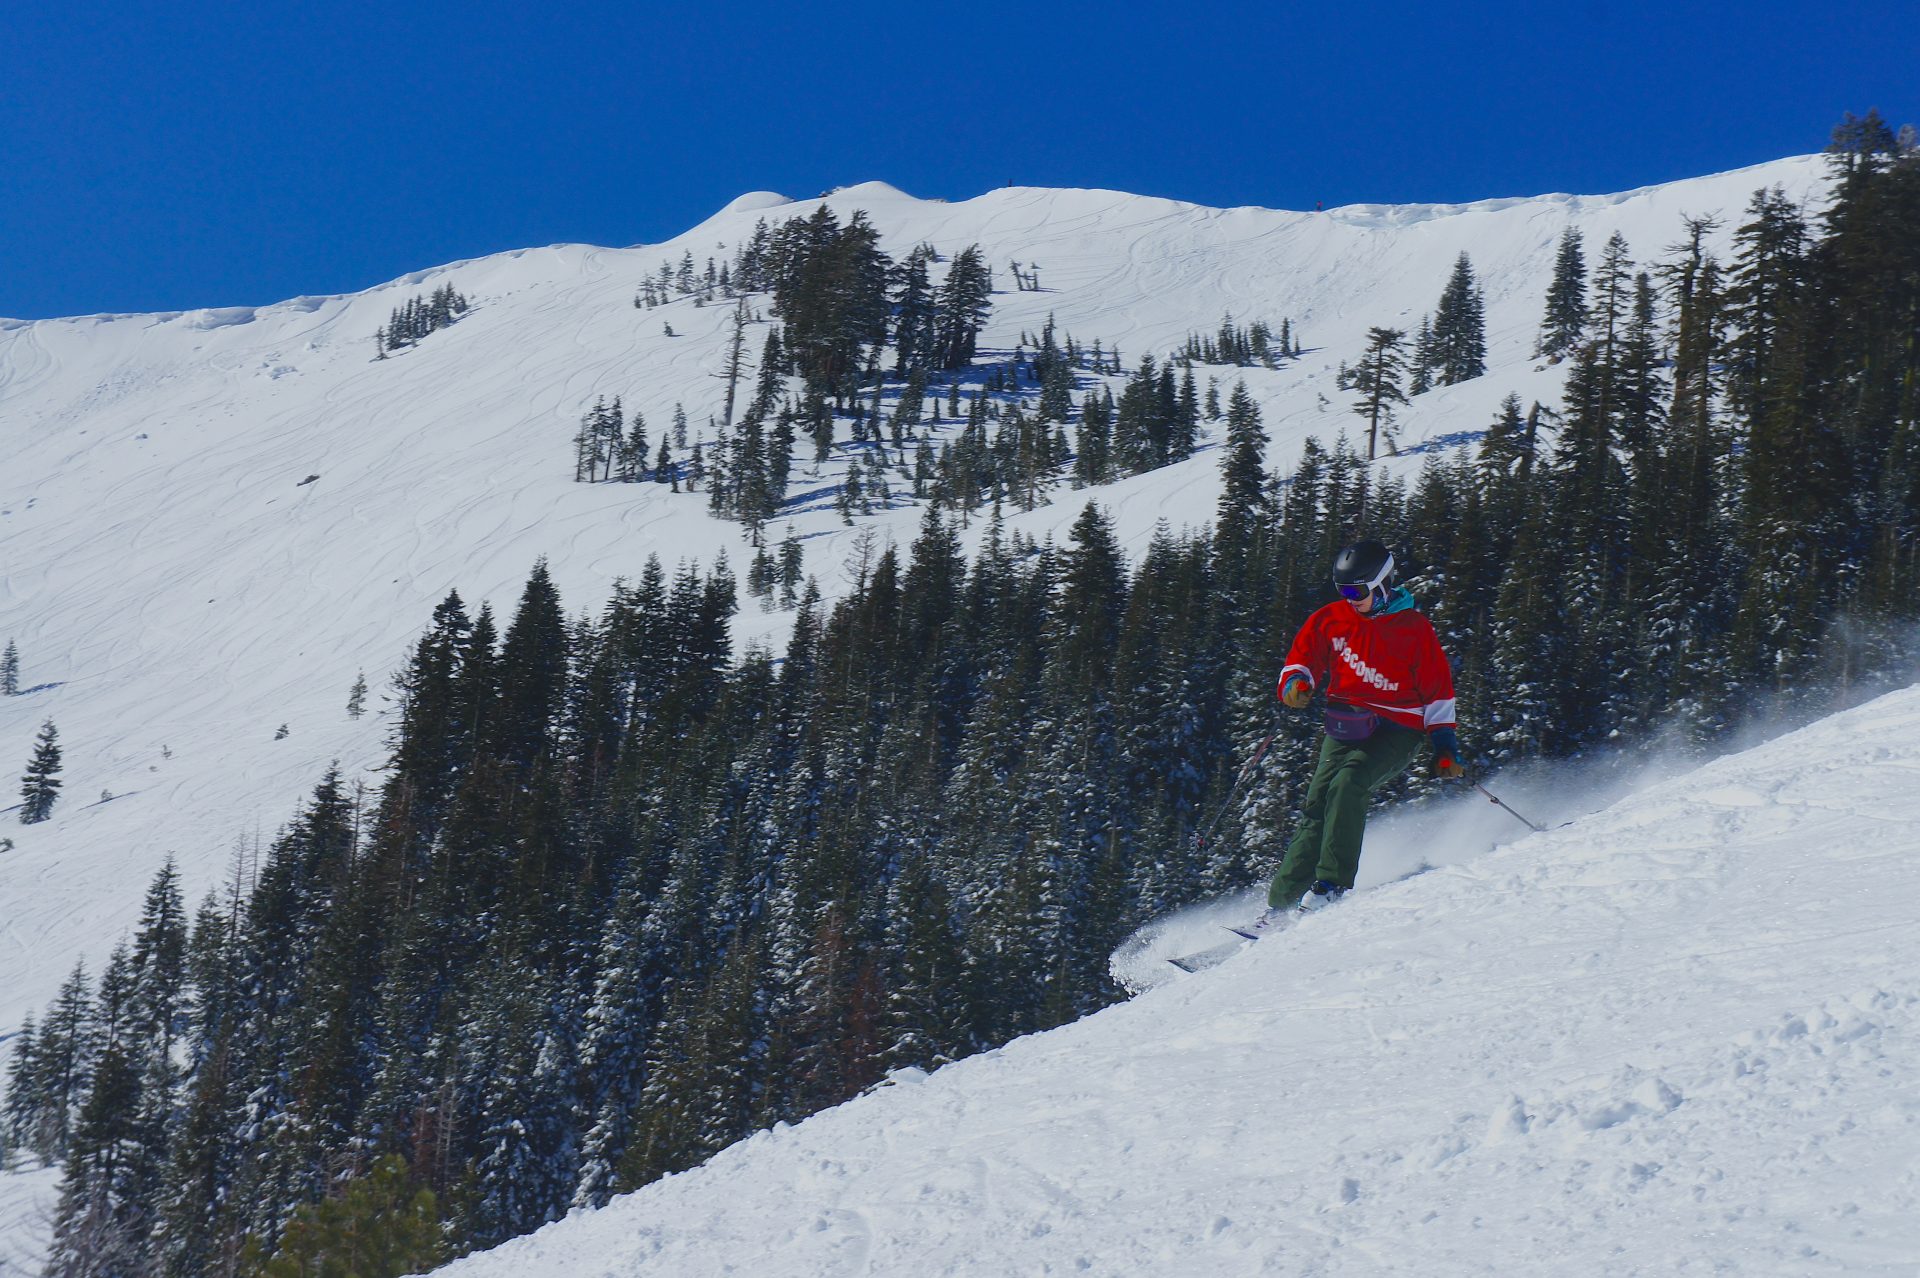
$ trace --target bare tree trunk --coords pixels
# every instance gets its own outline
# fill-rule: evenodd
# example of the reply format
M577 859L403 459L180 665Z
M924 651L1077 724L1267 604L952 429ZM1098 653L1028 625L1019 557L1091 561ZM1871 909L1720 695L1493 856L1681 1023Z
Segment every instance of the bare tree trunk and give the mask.
M737 385L740 376L743 360L744 329L747 323L747 305L744 296L737 303L733 317L733 330L726 369L727 389L723 417L723 426L730 427L735 409Z
M1378 428L1383 399L1381 387L1382 383L1381 359L1377 354L1373 374L1370 401L1370 418L1368 450L1367 456L1369 461L1375 460Z

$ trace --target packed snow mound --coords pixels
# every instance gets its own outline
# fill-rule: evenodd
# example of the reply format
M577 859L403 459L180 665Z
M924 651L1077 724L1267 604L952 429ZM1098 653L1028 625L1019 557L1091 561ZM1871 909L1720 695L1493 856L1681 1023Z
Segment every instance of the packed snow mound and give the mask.
M737 196L719 211L723 214L744 213L762 211L782 206L793 202L791 198L771 191L751 191Z
M1650 787L1566 828L1357 894L1201 975L927 1075L914 1072L796 1126L754 1136L697 1168L442 1270L450 1278L673 1275L1336 1274L1910 1273L1920 1253L1920 794L1920 689L1908 689Z
M878 180L870 180L836 188L830 193L839 199L850 199L855 201L888 203L901 201L918 202L916 198L889 183Z

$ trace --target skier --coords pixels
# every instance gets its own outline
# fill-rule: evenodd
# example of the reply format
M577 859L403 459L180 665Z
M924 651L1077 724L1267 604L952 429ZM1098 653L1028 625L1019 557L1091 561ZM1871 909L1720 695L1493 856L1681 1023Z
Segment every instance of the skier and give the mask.
M1333 580L1340 597L1311 614L1294 639L1276 691L1287 708L1304 709L1318 686L1326 685L1325 733L1296 831L1271 882L1268 910L1258 926L1269 927L1291 907L1306 913L1337 901L1355 882L1370 795L1408 766L1423 738L1433 743L1435 775L1447 778L1465 777L1455 727L1455 700L1448 660L1431 625L1405 587L1394 585L1395 559L1380 541L1362 540L1340 551L1333 564Z

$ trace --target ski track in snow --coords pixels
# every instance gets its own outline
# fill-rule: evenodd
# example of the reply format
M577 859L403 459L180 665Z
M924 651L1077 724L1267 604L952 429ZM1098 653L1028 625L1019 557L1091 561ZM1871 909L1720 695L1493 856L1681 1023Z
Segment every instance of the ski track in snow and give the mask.
M726 260L758 219L808 215L817 199L771 206L763 193L662 245L617 249L555 244L420 271L363 293L247 307L0 324L0 637L18 643L26 695L0 699L0 767L22 768L42 720L59 724L66 788L50 822L25 828L0 815L13 849L0 856L0 1037L43 1008L77 960L96 975L166 856L176 857L190 905L227 878L240 840L271 839L335 759L348 780L379 786L387 684L448 589L508 620L532 562L544 554L570 611L598 610L617 576L637 577L648 554L709 565L724 550L742 578L750 552L738 526L710 518L704 494L670 494L657 485L573 484L569 443L581 413L600 394L644 409L654 442L684 401L696 436L718 403L728 306L633 308L636 285L686 252ZM842 216L867 208L893 253L929 240L945 255L979 241L1006 288L1009 258L1039 265L1044 292L999 292L981 346L1004 351L1055 313L1061 332L1119 347L1129 369L1219 322L1292 319L1310 349L1279 369L1218 370L1223 395L1243 376L1265 413L1271 467L1289 468L1309 434L1328 444L1357 423L1332 380L1374 323L1416 328L1464 249L1486 288L1490 375L1421 396L1402 416L1404 448L1482 428L1508 392L1554 404L1564 372L1529 359L1554 251L1566 225L1582 228L1590 257L1618 229L1644 262L1676 239L1682 214L1723 213L1723 240L1754 188L1819 189L1820 157L1804 157L1621 195L1303 213L1202 207L1105 191L1006 188L958 203L918 200L875 182L827 198ZM1193 460L1009 517L1010 527L1059 540L1090 495L1112 514L1123 545L1142 549L1161 520L1178 530L1208 523L1220 492L1212 435ZM905 547L921 517L910 503L846 525L818 498L791 518L829 599L847 589L843 566L866 528ZM475 304L455 325L376 363L370 338L395 306L450 280ZM736 645L783 646L791 619L743 595ZM793 491L822 493L841 480L854 450L842 449L822 467L796 465ZM345 716L346 692L361 669L370 688L366 718ZM1411 478L1427 458L1382 460L1381 471Z
M1647 789L1567 828L1362 893L1201 975L926 1076L915 1072L802 1124L749 1138L698 1168L445 1269L448 1278L675 1275L1336 1274L1907 1274L1920 1265L1920 840L1920 689L1910 689Z

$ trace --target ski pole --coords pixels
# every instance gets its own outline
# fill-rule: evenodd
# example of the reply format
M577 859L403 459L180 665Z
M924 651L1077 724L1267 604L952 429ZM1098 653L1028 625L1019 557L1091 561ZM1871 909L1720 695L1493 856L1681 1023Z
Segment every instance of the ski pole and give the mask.
M1544 832L1545 828L1537 825L1520 814L1478 782L1472 782L1474 786L1493 803L1501 807L1530 828L1533 832Z
M1202 831L1196 833L1194 841L1196 850L1204 850L1212 832L1231 805L1234 797L1245 780L1257 767L1273 739L1272 733L1261 741L1248 761L1241 769L1223 802Z

